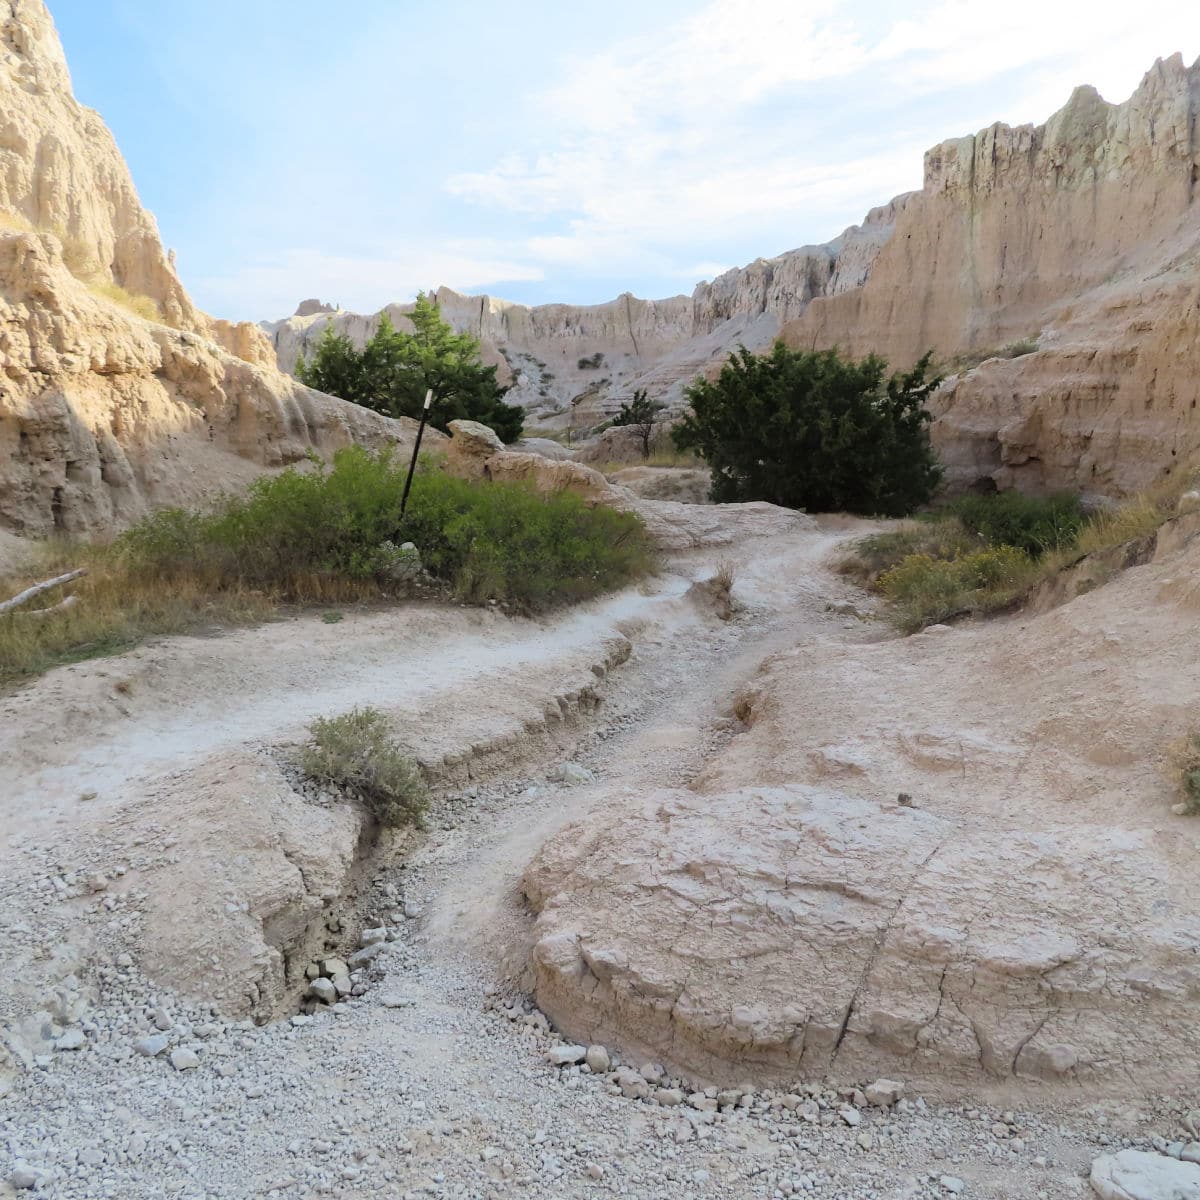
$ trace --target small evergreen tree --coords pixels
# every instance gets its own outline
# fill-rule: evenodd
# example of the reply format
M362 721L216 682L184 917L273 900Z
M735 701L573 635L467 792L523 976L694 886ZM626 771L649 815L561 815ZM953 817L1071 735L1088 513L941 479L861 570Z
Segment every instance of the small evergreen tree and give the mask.
M649 458L650 442L653 432L655 418L662 405L649 399L647 392L643 389L638 389L631 400L624 403L612 421L613 426L623 426L635 428L641 439L643 458Z
M713 470L712 498L717 501L764 500L789 507L893 516L903 515L932 498L942 474L929 442L926 401L941 380L930 372L930 354L908 371L887 376L887 363L875 354L860 360L842 358L836 350L795 352L778 340L771 351L757 356L741 346L713 381L699 379L685 392L692 407L672 432L677 447L697 451Z
M496 366L482 366L478 341L465 333L457 333L441 317L435 302L421 292L409 317L413 332L397 331L386 313L381 316L377 329L360 352L346 336L335 333L332 326L326 326L310 364L301 358L296 367L297 377L307 385L394 417L419 417L427 388L434 391L430 422L443 431L453 419L473 419L489 426L507 443L520 438L524 410L503 401L507 389L496 382Z

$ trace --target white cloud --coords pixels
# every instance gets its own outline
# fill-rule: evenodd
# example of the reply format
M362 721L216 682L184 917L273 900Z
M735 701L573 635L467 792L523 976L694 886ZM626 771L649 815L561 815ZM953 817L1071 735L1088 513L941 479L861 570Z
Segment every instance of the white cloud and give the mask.
M1200 16L1182 18L1177 0L1145 0L1137 7L1109 0L1086 4L1011 0L998 7L973 0L933 0L906 8L902 18L886 3L882 13L856 0L712 0L684 21L568 60L537 103L542 120L535 135L485 169L459 173L446 180L447 192L494 212L511 212L558 226L553 232L523 242L531 262L611 277L618 269L673 278L719 240L762 232L761 253L770 254L806 238L830 237L897 192L920 186L922 153L930 145L999 119L1044 121L1081 81L1121 90L1109 99L1124 99L1156 56L1177 48L1163 43L1165 30L1200 49ZM1021 111L999 113L993 80L1008 79L1004 96ZM905 105L924 105L918 119L902 116ZM941 113L928 104L941 93L949 99ZM854 112L839 126L840 105ZM897 121L906 121L902 135L888 130Z

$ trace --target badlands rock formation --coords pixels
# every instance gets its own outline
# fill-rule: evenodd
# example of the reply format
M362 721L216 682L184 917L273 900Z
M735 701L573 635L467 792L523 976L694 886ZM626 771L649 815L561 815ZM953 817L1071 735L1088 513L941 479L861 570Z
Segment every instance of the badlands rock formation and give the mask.
M194 308L161 245L153 220L142 208L122 158L100 117L75 101L61 47L42 0L1 0L0 5L0 526L28 534L102 532L136 518L151 504L184 501L245 482L263 470L298 460L313 449L326 452L352 441L387 442L407 436L405 426L302 387L279 371L258 328L212 320ZM157 310L160 319L146 319L127 307L127 296L140 297L143 312Z
M574 1040L620 1044L638 1061L658 1061L689 1076L729 1085L748 1077L782 1082L816 1076L920 1080L931 1088L1085 1086L1091 1094L1191 1086L1195 1073L1194 1012L1200 996L1200 901L1194 827L1172 814L1165 745L1195 721L1189 667L1200 650L1196 616L1200 539L1181 549L1168 537L1155 561L1044 615L1008 624L928 632L916 639L845 643L816 636L770 658L737 706L749 723L685 790L614 791L544 845L525 875L524 889L538 915L533 956L538 1002Z
M1200 331L1200 134L1200 62L1188 69L1178 55L1155 64L1131 99L1114 106L1084 86L1043 126L994 125L976 135L947 141L927 153L923 190L898 197L825 246L806 247L726 273L688 296L647 302L625 295L606 305L529 307L439 290L443 311L457 328L469 330L510 367L514 398L543 423L582 430L611 414L636 387L677 406L685 383L717 366L737 343L762 348L781 332L793 346L839 346L857 354L875 350L905 366L929 349L946 358L969 352L976 358L1015 342L1035 338L1038 352L1016 359L995 359L950 380L937 398L934 436L956 487L981 483L1114 494L1142 488L1200 449L1194 346ZM329 322L356 338L366 338L377 318L313 312L307 302L304 314L265 327L286 370ZM391 307L392 319L403 320L404 306Z
M502 364L501 378L512 386L510 397L548 426L585 428L613 414L635 388L645 388L656 398L678 404L684 385L717 362L740 342L752 347L768 346L786 321L801 314L814 296L839 293L862 282L880 246L885 242L907 198L871 212L862 227L852 227L831 243L803 248L735 270L698 285L692 296L643 301L627 293L608 303L590 306L553 304L529 307L487 296L465 296L443 286L435 293L442 314L455 328L479 338L487 361ZM361 344L372 334L382 313L401 326L411 305L394 304L371 316L335 311L312 300L303 302L292 318L262 325L275 347L281 369L292 371L299 356L310 354L328 324Z

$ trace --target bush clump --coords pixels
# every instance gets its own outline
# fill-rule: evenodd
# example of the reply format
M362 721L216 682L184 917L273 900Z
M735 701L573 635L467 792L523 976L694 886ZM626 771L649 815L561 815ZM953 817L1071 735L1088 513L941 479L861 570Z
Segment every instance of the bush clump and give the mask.
M520 484L464 481L426 470L415 476L406 513L399 516L406 471L386 450L374 453L353 445L338 452L331 468L317 461L309 471L290 470L254 482L246 496L227 499L209 514L169 508L149 516L119 539L116 547L131 573L166 578L181 574L200 577L211 591L237 587L262 589L279 598L304 601L387 594L409 573L406 543L414 542L424 568L470 604L498 600L533 612L615 588L648 570L651 558L644 527L636 516L602 507L588 508L577 495L565 492L544 496Z
M1200 815L1200 734L1192 733L1172 748L1170 759L1181 797L1181 802L1176 810L1184 815Z
M1087 519L1079 495L1062 493L1043 498L1027 495L1014 490L988 496L965 496L950 503L946 510L958 519L966 530L990 545L1014 546L1037 558L1049 550L1058 550L1075 542Z
M339 717L317 719L309 727L310 739L300 750L298 762L302 771L314 781L357 793L380 824L387 827L421 824L428 805L428 791L419 766L391 735L386 718L376 708L355 708Z
M678 448L698 451L712 469L712 497L716 502L762 500L793 508L901 517L931 499L942 475L930 445L926 401L941 380L931 372L928 354L911 371L887 375L887 362L873 354L861 360L843 358L836 350L796 351L777 341L771 351L758 356L742 347L722 368L716 380L698 379L686 392L691 407L671 433Z
M877 590L893 605L893 617L897 625L907 633L970 611L992 611L1010 604L1020 596L1032 578L1034 564L1030 556L1014 546L998 545L951 558L938 558L922 553L909 554L878 577Z

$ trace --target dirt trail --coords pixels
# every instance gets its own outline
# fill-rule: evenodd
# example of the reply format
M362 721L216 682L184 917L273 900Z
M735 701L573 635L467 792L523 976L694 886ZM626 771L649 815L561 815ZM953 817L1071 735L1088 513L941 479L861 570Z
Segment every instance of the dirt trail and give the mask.
M0 1017L25 1039L26 1070L0 1070L0 1197L9 1172L32 1171L54 1197L373 1197L597 1196L770 1198L798 1194L867 1200L944 1196L1080 1198L1081 1172L1103 1143L1144 1145L1148 1128L1173 1135L1167 1116L1132 1107L1004 1113L965 1105L863 1113L861 1128L837 1117L833 1093L821 1121L806 1125L768 1092L722 1114L636 1103L602 1080L545 1064L546 1035L536 1016L492 1011L524 990L531 921L516 885L532 854L551 832L614 794L688 784L733 744L733 701L783 652L814 645L823 656L885 638L881 628L829 608L855 592L823 564L860 523L831 522L675 556L653 583L545 622L511 621L495 613L417 608L356 616L329 627L312 618L211 639L170 639L125 656L64 669L0 703L0 908L10 987L0 994ZM320 893L306 842L353 837L339 809L307 808L315 824L273 831L296 807L262 747L296 739L308 719L358 703L379 704L427 759L494 741L501 767L489 780L464 780L437 805L429 829L397 863L376 865L358 902L362 923L387 923L392 939L363 994L330 1010L257 1028L146 979L137 946L154 924L154 892L183 885L173 937L192 949L200 992L238 964L219 949L188 888L221 886L254 917L262 899L235 891L281 838L292 845L271 871L297 874L300 897ZM739 615L725 624L684 595L721 560L734 561ZM594 685L605 702L541 736L546 710ZM218 848L255 809L266 812L264 828L222 858ZM99 896L63 881L97 868L110 874ZM168 1047L159 1058L134 1048L161 1028ZM39 1029L63 1040L79 1029L82 1050L36 1041ZM194 1052L197 1067L173 1068L169 1054ZM556 782L569 759L582 783ZM1011 1118L1003 1141L988 1134Z

